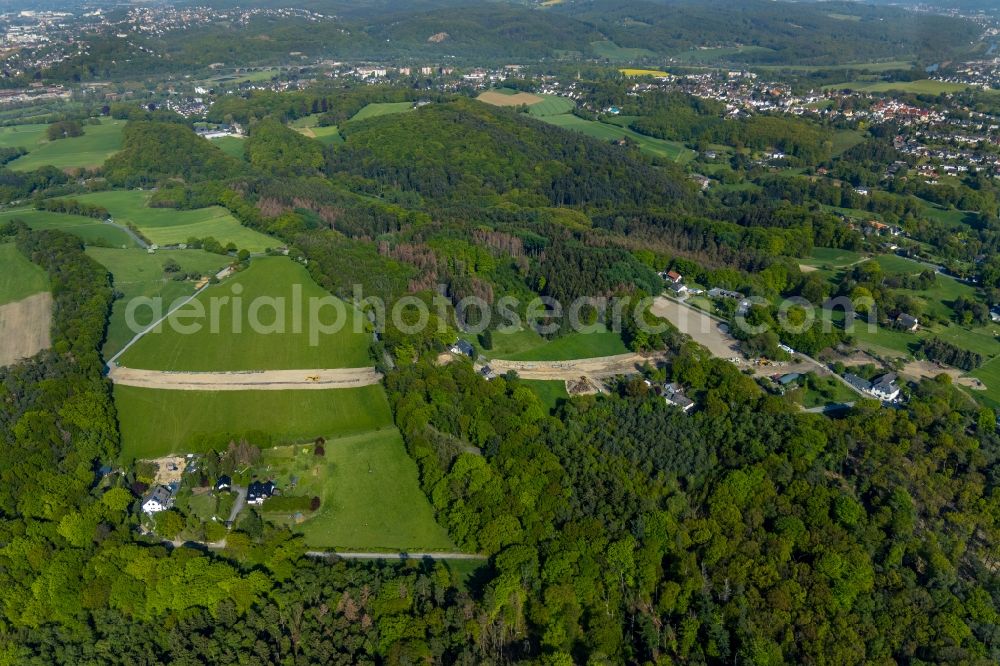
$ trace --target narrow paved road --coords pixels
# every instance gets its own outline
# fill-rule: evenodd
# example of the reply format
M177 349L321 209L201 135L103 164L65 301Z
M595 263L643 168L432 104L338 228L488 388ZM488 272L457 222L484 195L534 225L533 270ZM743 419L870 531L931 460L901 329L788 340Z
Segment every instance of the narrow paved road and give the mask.
M852 408L856 402L847 402L845 403L837 403L817 406L815 407L801 410L807 413L821 413L819 414L842 411Z
M487 560L486 556L475 554L452 552L408 552L404 551L388 553L384 552L342 552L320 551L307 551L306 555L310 557L319 558L364 559L383 559L392 560L423 559L427 558L435 560Z
M213 391L330 389L359 387L376 384L381 381L382 376L373 367L327 369L308 369L216 372L181 372L152 370L123 367L110 362L108 376L115 384L155 389Z
M227 527L231 527L237 516L245 505L247 493L247 489L241 486L233 485L230 489L237 493L238 497L225 524Z

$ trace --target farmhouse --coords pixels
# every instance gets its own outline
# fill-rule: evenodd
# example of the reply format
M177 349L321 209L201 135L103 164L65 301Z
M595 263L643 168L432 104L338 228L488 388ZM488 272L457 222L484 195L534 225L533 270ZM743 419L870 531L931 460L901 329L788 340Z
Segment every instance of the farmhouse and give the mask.
M884 401L892 401L898 398L900 391L899 387L895 383L897 375L890 373L874 379L869 392L874 396Z
M667 289L672 295L676 296L680 296L688 292L688 288L682 283L672 283L668 284Z
M671 270L662 275L664 279L674 284L677 284L683 281L683 276L675 271Z
M680 385L676 383L672 383L664 385L664 396L667 403L676 407L687 413L695 406L695 402L691 399L684 395L684 388Z
M900 388L895 382L897 375L890 373L875 378L871 382L853 374L849 373L844 375L844 379L852 386L857 389L881 400L889 402L898 399L900 392Z
M253 505L261 505L265 500L269 498L275 493L276 489L274 482L270 480L266 482L254 481L249 485L247 493L247 503Z
M470 343L464 340L460 339L449 349L452 353L465 355L470 357L474 357L474 349Z
M919 321L917 318L905 313L900 313L894 322L896 326L901 329L913 332L917 330L919 326Z
M168 509L172 504L172 496L170 491L166 486L158 485L153 488L143 499L142 510L149 515Z

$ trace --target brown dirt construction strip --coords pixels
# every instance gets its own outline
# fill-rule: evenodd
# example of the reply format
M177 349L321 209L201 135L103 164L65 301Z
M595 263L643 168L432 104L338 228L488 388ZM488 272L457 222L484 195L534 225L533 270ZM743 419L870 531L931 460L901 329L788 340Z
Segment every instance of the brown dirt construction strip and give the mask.
M331 389L360 387L378 383L382 376L373 368L313 369L234 372L181 372L159 371L123 367L115 365L111 367L108 377L114 382L123 385L157 389L210 391Z
M513 369L522 379L559 380L578 380L582 377L609 377L636 373L648 362L654 365L663 358L663 354L645 355L631 353L619 355L584 359L558 361L524 361L492 360L487 364L498 374L503 374Z
M24 358L30 357L51 345L50 332L52 317L52 295L48 292L42 292L8 304L0 306L0 366L8 365Z

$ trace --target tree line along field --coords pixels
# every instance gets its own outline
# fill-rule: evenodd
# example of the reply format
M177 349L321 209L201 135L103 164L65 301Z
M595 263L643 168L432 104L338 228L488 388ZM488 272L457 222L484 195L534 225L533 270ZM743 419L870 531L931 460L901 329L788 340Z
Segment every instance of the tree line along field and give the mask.
M311 446L285 446L266 449L260 464L281 488L287 488L295 478L294 495L321 498L320 508L297 525L292 515L264 511L264 517L278 523L283 523L302 533L310 547L374 550L454 550L455 546L443 528L435 522L431 506L417 483L417 466L407 453L398 429L390 428L325 441L323 456L316 456Z
M223 282L209 287L196 298L207 315L199 332L181 335L171 327L172 322L188 323L183 313L193 311L197 304L189 304L137 341L118 361L121 366L154 370L193 371L242 371L284 369L312 369L371 366L368 354L369 333L354 333L355 317L362 317L352 306L342 302L346 323L336 334L317 335L317 345L310 344L309 305L310 298L333 298L315 283L303 266L285 257L259 257L252 260L249 267ZM257 299L284 299L284 333L266 333L252 331L248 317L251 302ZM300 328L293 328L293 302L296 289L301 289L301 309ZM213 333L209 324L212 302L219 298L217 333ZM323 324L332 324L339 315L331 306L318 313ZM268 325L275 321L274 310L270 307L263 307L258 317L261 324ZM235 296L240 298L239 332L234 332Z
M26 258L16 247L13 243L1 243L0 249L0 305L10 303L49 289L49 280L44 270Z
M203 239L210 236L223 244L233 243L240 249L246 249L252 252L260 252L278 244L274 239L244 226L223 208L216 206L192 210L178 210L167 208L153 208L148 206L150 193L134 190L117 190L86 194L74 198L82 202L105 207L116 223L123 225L133 224L151 242L162 246L186 243L191 238Z
M28 150L27 154L11 162L7 166L13 170L22 171L32 170L45 166L53 166L61 169L98 167L110 156L121 148L121 137L124 121L104 118L99 125L83 124L83 136L48 141L46 133L48 125L25 125L0 128L0 147L21 147Z
M33 229L46 229L59 230L75 235L88 245L123 248L124 247L132 248L136 247L135 241L123 230L93 218L25 208L6 211L0 214L0 224L13 220L20 220Z
M113 304L103 349L104 358L112 358L135 334L126 321L126 310L131 299L141 297L164 299L167 308L174 300L192 295L196 284L190 280L178 281L173 279L174 273L165 273L164 264L169 261L176 262L180 268L179 273L212 276L231 262L231 258L201 250L174 250L150 254L140 249L119 249L92 247L87 247L86 253L107 268L112 275L113 288L122 295ZM135 325L145 327L153 322L152 314L147 308L134 312Z
M153 389L114 385L114 397L120 424L122 443L121 459L126 464L135 459L149 459L176 453L197 453L225 447L230 439L246 438L256 446L287 444L367 432L392 427L392 417L381 385L343 389L268 391L195 391Z

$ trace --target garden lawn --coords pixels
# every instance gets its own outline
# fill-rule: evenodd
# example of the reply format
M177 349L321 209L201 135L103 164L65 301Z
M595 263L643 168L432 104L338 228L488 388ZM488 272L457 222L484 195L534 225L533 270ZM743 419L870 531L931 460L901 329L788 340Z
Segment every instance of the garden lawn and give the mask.
M112 274L114 289L122 294L113 304L103 351L105 359L111 358L138 332L155 320L151 309L145 307L134 310L133 316L136 330L127 324L126 313L129 303L136 298L162 299L163 313L168 312L173 301L192 295L195 289L195 279L178 281L163 270L164 262L175 260L181 267L180 273L213 276L232 260L228 257L199 250L180 250L166 251L150 254L140 249L114 249L91 247L86 250L88 254L108 269Z
M197 453L226 446L230 440L245 437L252 443L261 446L299 443L321 437L331 438L391 427L392 417L383 388L379 385L346 389L265 391L189 391L152 389L115 385L114 394L122 438L122 461L127 463L136 458L146 459L181 453Z
M123 225L134 224L150 242L163 246L186 243L191 238L201 239L212 237L224 245L232 242L240 249L256 252L280 245L278 240L243 226L225 208L214 206L193 210L177 210L169 208L152 208L147 205L151 193L134 190L124 191L119 190L87 194L73 198L80 201L106 207L116 223Z
M49 283L47 275L43 269L29 260L19 251L13 243L2 243L0 247L0 299L0 305L10 303L49 289Z
M285 522L304 535L307 544L316 548L337 548L345 550L456 550L445 530L435 522L432 507L419 487L417 466L407 453L398 429L388 429L326 441L324 457L314 456L313 447L291 446L265 450L261 465L286 494L321 498L320 509L314 513L304 512L304 521L295 526L294 517L287 514L265 512L265 517L276 522ZM297 478L295 489L289 488L293 476Z
M21 220L33 229L55 229L75 235L88 245L95 245L107 247L136 247L135 242L125 231L96 219L87 217L30 209L18 209L0 213L0 225L10 220Z
M142 369L185 371L219 371L340 368L369 366L369 333L354 333L355 317L362 317L352 306L336 299L316 284L303 266L285 257L260 257L252 260L249 267L221 283L210 287L136 342L119 360L120 365ZM319 326L311 326L310 310L315 310L317 321L328 327L341 323L338 332L324 333ZM194 322L201 322L200 330L187 334L179 332ZM313 299L340 303L341 312L331 305L314 306ZM192 319L190 313L197 313L200 307L205 317ZM251 305L262 305L251 320ZM296 314L296 302L302 305Z
M36 138L34 145L28 145L13 143L14 146L23 146L30 152L6 165L12 170L21 171L33 170L47 165L62 169L71 168L90 168L99 167L109 157L121 148L121 137L124 121L119 120L103 119L100 125L83 124L84 134L78 137L73 137L51 141L47 140L45 130L39 134L30 133Z

